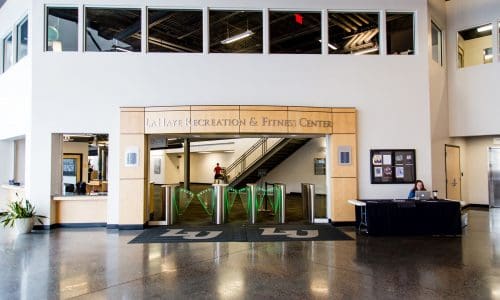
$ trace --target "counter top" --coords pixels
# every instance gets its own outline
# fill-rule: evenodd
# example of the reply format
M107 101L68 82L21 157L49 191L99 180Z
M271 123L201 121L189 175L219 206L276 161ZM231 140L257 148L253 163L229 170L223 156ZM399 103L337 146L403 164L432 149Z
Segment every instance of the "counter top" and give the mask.
M19 186L6 184L2 184L4 185L1 185L1 188L9 190L24 190L24 186Z
M107 200L108 196L106 195L72 195L70 196L54 196L53 195L52 200L57 201L103 201Z

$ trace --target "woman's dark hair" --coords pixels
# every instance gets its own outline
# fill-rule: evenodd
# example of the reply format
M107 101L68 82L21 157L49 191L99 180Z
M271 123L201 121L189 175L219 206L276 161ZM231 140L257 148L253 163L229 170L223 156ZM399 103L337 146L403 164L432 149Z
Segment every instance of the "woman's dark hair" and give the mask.
M425 191L426 191L425 186L422 180L416 180L414 186L412 190L413 192L417 191L417 184L420 182L422 185L422 190Z

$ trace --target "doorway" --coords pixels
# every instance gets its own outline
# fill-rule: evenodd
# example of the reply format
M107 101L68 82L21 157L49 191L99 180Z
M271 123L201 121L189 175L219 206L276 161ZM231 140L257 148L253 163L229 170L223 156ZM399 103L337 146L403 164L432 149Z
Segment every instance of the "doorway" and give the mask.
M500 148L491 147L489 150L489 199L490 207L496 207L496 208L500 207Z
M213 192L212 184L216 183L227 184L226 201L228 212L228 222L233 224L246 223L248 210L248 197L247 184L256 184L259 223L274 223L275 207L274 202L275 184L281 183L286 185L286 222L299 223L304 221L301 188L302 183L315 183L316 193L315 218L327 218L327 187L326 164L327 141L325 136L317 135L291 135L284 136L266 135L265 137L252 135L199 135L193 136L157 135L149 135L149 179L150 184L149 195L149 225L163 225L166 213L164 185L175 185L175 203L178 223L190 225L207 225L211 223ZM213 178L216 164L220 165L223 176L219 179Z
M445 145L445 157L446 187L446 198L448 199L461 200L461 178L462 176L460 160L460 147L453 145Z

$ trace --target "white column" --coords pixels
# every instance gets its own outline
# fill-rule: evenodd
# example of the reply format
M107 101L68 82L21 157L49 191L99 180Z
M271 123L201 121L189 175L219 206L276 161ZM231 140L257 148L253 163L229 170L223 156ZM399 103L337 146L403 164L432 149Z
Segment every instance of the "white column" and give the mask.
M202 21L203 27L203 54L208 54L209 52L210 45L209 26L209 11L208 7L204 7L203 10L203 17Z
M380 55L387 55L387 44L386 23L386 12L384 11L380 11L379 14L379 51Z
M322 43L321 44L322 54L324 55L328 55L329 51L328 42L329 44L328 19L328 10L324 9L323 11L322 9L321 21L322 19L321 25L322 29L321 36Z
M270 36L269 17L269 10L270 9L266 8L262 10L263 20L263 53L265 54L269 54L270 52Z

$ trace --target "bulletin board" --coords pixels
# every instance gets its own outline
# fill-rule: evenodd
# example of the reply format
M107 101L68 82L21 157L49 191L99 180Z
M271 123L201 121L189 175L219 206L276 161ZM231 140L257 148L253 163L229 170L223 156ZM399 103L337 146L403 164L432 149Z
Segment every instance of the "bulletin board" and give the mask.
M371 178L371 184L405 184L414 183L416 179L416 164L415 149L386 149L382 150L370 150Z

